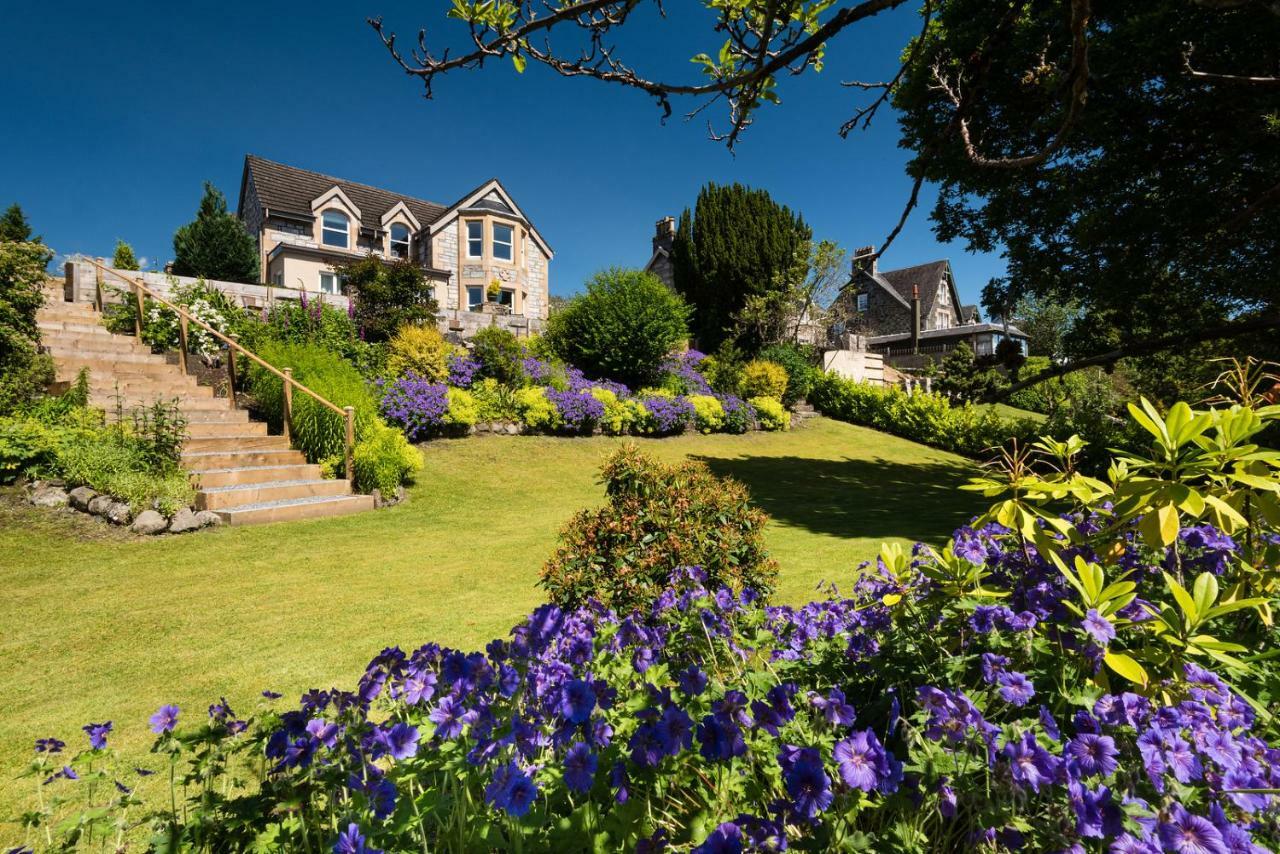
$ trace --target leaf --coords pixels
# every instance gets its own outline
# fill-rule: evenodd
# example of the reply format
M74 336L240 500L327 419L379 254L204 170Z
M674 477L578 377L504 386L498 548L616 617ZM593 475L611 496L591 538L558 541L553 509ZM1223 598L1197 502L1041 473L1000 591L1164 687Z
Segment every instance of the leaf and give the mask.
M1171 505L1166 504L1159 507L1153 512L1145 515L1139 523L1139 530L1152 548L1166 548L1175 541L1179 528L1179 522L1177 510Z
M902 594L887 594L882 597L882 602L886 607L891 607L899 603L902 599Z
M1135 659L1125 653L1105 652L1104 657L1104 663L1113 671L1122 677L1144 687L1148 684L1149 678L1145 670Z
M517 72L523 74L527 65L527 59L522 54L514 53L511 56L512 62Z
M1184 614L1188 619L1189 625L1198 622L1198 613L1195 601L1185 588L1173 577L1168 572L1163 573L1167 585Z

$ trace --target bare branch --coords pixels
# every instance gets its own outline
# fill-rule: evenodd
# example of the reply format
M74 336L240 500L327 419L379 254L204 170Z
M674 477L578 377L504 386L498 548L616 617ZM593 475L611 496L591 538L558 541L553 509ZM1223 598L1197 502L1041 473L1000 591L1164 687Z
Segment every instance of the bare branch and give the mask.
M1183 53L1183 62L1185 70L1191 78L1210 83L1224 83L1251 86L1280 86L1280 76L1250 76L1229 74L1213 73L1196 70L1192 64L1191 59L1194 49L1193 45L1187 44Z
M902 62L892 80L886 82L872 83L860 81L850 81L842 82L842 86L858 88L865 90L880 89L881 93L871 104L858 110L854 115L841 126L839 133L842 138L847 138L848 134L861 122L862 130L868 129L871 122L879 110L889 99L909 68L913 66L924 44L929 25L933 14L933 0L926 0L923 12L923 25L908 57Z
M1135 357L1206 341L1228 339L1251 333L1280 327L1280 314L1272 314L1245 321L1236 321L1190 332L1182 332L1129 344L1104 353L1080 359L1041 371L1031 378L1014 383L992 395L993 400L1003 399L1016 392L1052 378L1062 376L1090 367L1110 365L1123 358Z

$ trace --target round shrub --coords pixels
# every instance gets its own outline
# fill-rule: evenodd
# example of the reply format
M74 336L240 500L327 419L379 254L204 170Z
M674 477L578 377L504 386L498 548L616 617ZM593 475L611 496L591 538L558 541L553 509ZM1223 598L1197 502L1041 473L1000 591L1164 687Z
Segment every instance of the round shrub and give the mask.
M657 462L629 444L610 455L601 469L608 503L599 510L579 512L561 531L561 544L542 570L541 585L559 607L575 607L593 600L622 612L652 607L674 568L696 564L719 585L741 593L745 588L765 597L772 591L778 568L764 547L763 530L768 516L750 504L747 488L732 479L715 476L702 462L687 462L672 466Z
M780 400L769 397L752 397L749 402L754 409L762 429L769 431L780 431L790 429L790 414Z
M394 496L401 483L408 482L423 465L421 452L410 444L399 430L379 423L371 429L366 437L356 445L353 454L353 463L355 486L361 492L370 493L377 488L386 497Z
M560 359L579 368L592 378L616 380L632 387L654 382L659 378L664 358L687 339L689 310L683 299L650 273L615 268L600 272L587 283L585 293L575 298L549 321L546 337L550 347Z
M469 427L477 423L479 416L479 407L472 393L465 389L450 387L447 394L448 404L448 409L445 417L446 423L458 427Z
M513 390L491 378L485 378L475 383L470 389L477 408L477 422L516 422L520 417Z
M563 391L548 387L545 391L546 398L555 406L559 424L566 432L579 434L590 433L604 415L605 411L604 403L593 395L589 390L569 390Z
M546 389L539 387L531 387L514 390L513 399L517 415L526 428L535 431L552 431L560 426L560 417L556 405L547 398Z
M793 344L777 344L760 351L759 358L782 366L787 373L787 383L785 391L781 397L783 403L789 407L807 396L814 382L820 373L815 364L815 359L811 348Z
M773 362L758 359L750 361L744 366L740 385L740 395L745 398L765 397L781 400L787 389L788 377L786 370L780 365Z
M451 357L456 355L456 346L446 341L443 335L433 326L404 325L400 327L387 343L387 373L394 378L411 372L428 382L443 383L450 379Z
M694 422L697 429L703 433L712 433L717 432L723 428L725 420L725 411L722 402L716 397L709 395L691 395L687 398L694 411Z
M617 393L610 389L596 386L591 388L590 392L603 406L603 414L599 420L601 431L608 435L622 435L628 432L643 415L643 407L637 401L620 399Z
M514 387L522 384L522 376L521 363L523 356L522 348L513 334L508 330L495 326L489 326L478 331L472 340L473 347L471 356L478 363L479 368L476 375L481 378L492 378L501 383Z

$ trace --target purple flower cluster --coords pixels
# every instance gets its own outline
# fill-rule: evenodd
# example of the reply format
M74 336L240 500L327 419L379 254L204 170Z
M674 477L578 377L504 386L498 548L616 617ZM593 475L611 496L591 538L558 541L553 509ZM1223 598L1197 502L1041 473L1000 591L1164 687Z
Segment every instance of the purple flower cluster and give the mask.
M545 391L548 400L553 403L566 430L575 433L590 432L604 415L604 404L587 391L577 391L571 390L562 392L549 387Z
M449 408L448 387L443 384L429 382L415 373L410 373L397 380L383 384L379 410L388 421L402 428L409 439L416 441L426 438L438 432L444 425Z
M467 356L452 353L448 358L448 384L452 386L465 389L471 387L481 366L479 362Z
M712 395L713 391L699 370L699 366L706 359L706 355L696 350L691 350L668 357L662 364L662 371L676 380L683 388L685 394Z
M668 398L655 396L643 398L641 402L649 416L651 431L662 436L682 432L694 422L695 412L693 405L684 397Z
M521 368L524 376L531 385L546 385L553 375L553 368L549 362L534 356L525 356L521 362Z

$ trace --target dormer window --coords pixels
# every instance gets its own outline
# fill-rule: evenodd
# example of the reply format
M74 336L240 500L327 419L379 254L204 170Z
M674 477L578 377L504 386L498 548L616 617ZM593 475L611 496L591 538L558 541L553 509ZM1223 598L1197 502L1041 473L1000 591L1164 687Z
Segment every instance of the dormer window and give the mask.
M393 223L390 228L390 253L393 258L408 259L410 251L410 236L408 227L401 223Z
M323 212L322 217L322 241L323 245L346 249L350 247L350 222L347 215L337 210L330 209Z
M514 229L511 225L497 223L493 224L493 255L496 260L512 261L514 257Z

